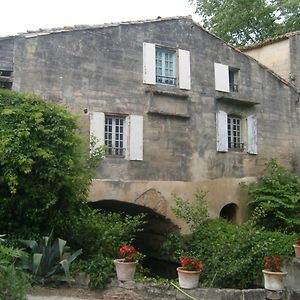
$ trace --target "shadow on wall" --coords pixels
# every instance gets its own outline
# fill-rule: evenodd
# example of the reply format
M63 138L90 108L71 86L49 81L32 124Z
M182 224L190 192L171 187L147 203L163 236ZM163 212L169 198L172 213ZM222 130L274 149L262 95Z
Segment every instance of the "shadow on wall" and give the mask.
M234 203L229 203L222 208L220 212L220 217L225 219L235 224L237 223L237 216L238 206Z

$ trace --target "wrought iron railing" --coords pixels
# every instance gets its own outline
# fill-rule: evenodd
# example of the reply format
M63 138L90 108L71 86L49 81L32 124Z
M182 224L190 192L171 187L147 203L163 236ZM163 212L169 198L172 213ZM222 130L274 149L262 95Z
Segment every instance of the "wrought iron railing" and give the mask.
M229 150L242 151L244 150L244 143L229 142L228 145Z
M166 76L156 75L156 82L159 83L164 84L171 85L175 86L176 84L176 78L174 77L170 77Z
M230 91L233 92L238 92L238 84L230 83Z
M125 157L126 150L127 149L123 148L107 147L106 150L106 155L108 156Z

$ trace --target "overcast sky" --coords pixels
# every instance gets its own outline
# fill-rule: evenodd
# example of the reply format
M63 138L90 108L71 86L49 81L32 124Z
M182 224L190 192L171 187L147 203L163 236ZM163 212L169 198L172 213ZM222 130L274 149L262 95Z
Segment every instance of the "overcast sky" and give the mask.
M194 13L195 7L191 6L188 0L80 0L11 0L2 5L0 21L0 36L12 35L29 30L37 30L40 28L50 28L85 24L90 25L124 21L131 21L149 19L154 19L158 17L184 16L193 15L194 20L199 21Z

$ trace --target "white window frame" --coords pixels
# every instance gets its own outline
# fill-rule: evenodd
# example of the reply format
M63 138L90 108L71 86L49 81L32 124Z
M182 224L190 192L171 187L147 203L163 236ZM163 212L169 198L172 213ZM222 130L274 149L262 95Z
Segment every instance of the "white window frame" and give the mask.
M176 86L177 75L176 68L176 51L165 48L160 47L156 47L155 63L156 69L156 83L159 84L167 85Z
M104 141L106 148L107 155L110 156L125 157L126 149L125 147L126 143L126 121L125 117L112 115L105 115Z
M228 149L232 151L243 151L244 149L243 136L242 119L238 116L232 115L228 115L227 120L227 129L228 145Z

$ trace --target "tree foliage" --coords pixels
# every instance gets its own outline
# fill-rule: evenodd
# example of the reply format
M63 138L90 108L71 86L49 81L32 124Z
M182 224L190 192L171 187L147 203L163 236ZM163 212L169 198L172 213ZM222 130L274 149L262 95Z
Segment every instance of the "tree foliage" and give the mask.
M274 160L270 160L267 164L266 173L257 183L253 183L245 186L250 196L248 203L252 217L256 224L270 230L276 230L292 232L300 232L300 185L299 178L289 170L281 166Z
M190 0L191 3L196 4L196 11L202 18L204 27L231 44L237 46L250 44L280 35L292 31L300 30L300 2L297 0L254 0L250 1L240 0Z
M76 119L62 107L51 104L35 96L17 93L5 90L0 90L0 227L7 233L22 228L35 228L43 232L49 232L51 228L65 220L67 215L78 208L85 200L92 175L86 150L77 134Z

